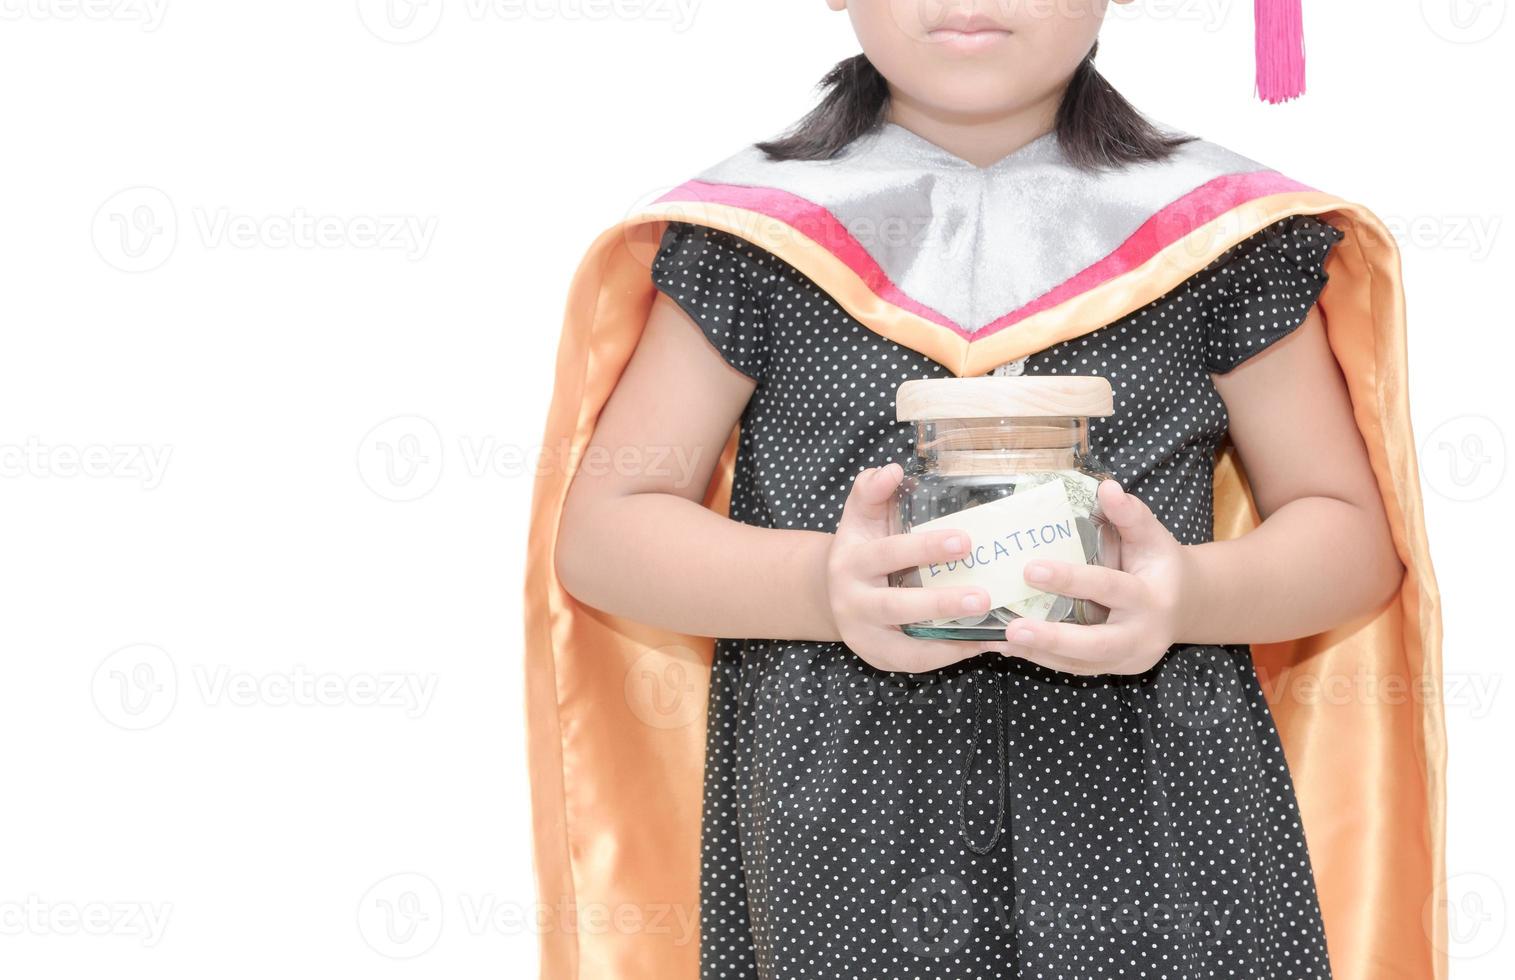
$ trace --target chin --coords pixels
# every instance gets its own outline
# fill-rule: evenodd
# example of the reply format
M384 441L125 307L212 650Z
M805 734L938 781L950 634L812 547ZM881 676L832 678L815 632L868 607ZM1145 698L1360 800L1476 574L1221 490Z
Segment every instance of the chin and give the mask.
M974 73L946 79L936 79L932 85L913 93L915 100L949 117L990 118L1003 117L1024 108L1035 100L1016 81L1007 79L1002 74L988 73Z

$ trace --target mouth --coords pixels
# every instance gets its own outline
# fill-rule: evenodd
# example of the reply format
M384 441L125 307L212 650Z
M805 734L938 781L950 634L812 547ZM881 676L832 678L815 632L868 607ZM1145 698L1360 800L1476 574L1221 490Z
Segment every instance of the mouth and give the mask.
M1009 37L1012 31L985 17L976 15L971 17L951 18L938 27L927 31L927 40L960 50L971 51L991 46Z

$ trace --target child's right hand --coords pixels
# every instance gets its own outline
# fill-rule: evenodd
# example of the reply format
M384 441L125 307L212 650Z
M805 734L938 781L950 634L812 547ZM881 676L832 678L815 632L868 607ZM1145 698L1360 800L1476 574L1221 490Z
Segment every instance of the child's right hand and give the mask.
M898 629L901 624L987 612L989 595L981 588L946 588L936 589L891 587L886 578L891 571L965 557L972 547L965 533L949 530L909 534L889 534L888 517L893 492L903 478L903 468L894 463L865 470L856 477L830 547L827 570L829 604L838 633L847 646L869 664L881 670L918 673L937 669L988 651L1007 652L1007 643L914 639Z

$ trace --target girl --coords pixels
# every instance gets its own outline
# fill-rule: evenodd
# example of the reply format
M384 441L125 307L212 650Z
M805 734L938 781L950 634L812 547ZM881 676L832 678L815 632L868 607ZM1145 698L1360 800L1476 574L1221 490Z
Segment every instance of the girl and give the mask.
M748 149L669 197L671 205L602 238L575 284L550 431L569 440L575 459L615 461L543 477L532 566L557 575L529 591L534 756L546 894L682 895L680 832L648 841L649 825L686 822L699 800L698 975L705 980L865 977L1315 977L1342 976L1424 976L1435 958L1416 917L1435 886L1435 724L1386 726L1417 774L1406 814L1369 862L1414 839L1434 858L1406 871L1409 894L1377 894L1382 923L1326 929L1299 802L1249 644L1276 644L1291 665L1313 652L1324 671L1370 661L1405 677L1433 671L1439 637L1402 394L1398 307L1358 293L1398 279L1370 215L1142 118L1092 67L1104 0L946 6L827 0L850 15L864 52L830 73L823 102L783 138ZM905 379L992 373L1105 376L1115 389L1115 415L1091 422L1091 442L1118 478L1101 483L1098 502L1122 534L1121 569L1033 561L1025 579L1044 591L1096 600L1112 611L1099 627L1016 619L1001 642L911 639L899 624L986 611L985 591L889 588L889 571L962 557L974 544L962 532L888 535L885 515L911 444L893 413L893 391ZM652 948L646 927L612 942L546 942L546 975L694 976L689 957ZM683 703L702 658L667 642L675 635L713 637L701 794L674 789L692 721ZM656 735L649 741L602 710L610 690ZM569 648L623 652L619 675L612 659L566 658ZM619 796L595 777L612 769L635 785ZM1341 733L1362 719L1332 719L1311 731ZM1337 635L1352 623L1373 623L1368 640ZM1323 315L1328 280L1344 297ZM1373 349L1372 368L1339 352Z

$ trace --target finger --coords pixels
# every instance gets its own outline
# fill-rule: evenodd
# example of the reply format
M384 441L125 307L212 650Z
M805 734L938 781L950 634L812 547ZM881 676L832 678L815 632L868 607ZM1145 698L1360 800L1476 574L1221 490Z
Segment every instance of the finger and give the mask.
M1026 564L1023 574L1027 583L1043 591L1072 597L1093 600L1111 609L1132 607L1138 604L1143 586L1140 579L1131 573L1102 566L1044 559L1038 559Z
M1106 519L1115 526L1123 543L1138 546L1160 542L1170 535L1167 529L1156 517L1146 503L1134 495L1129 493L1114 479L1108 479L1101 482L1096 491L1099 503Z
M884 625L901 625L935 619L951 619L988 613L990 599L986 590L975 588L876 587L867 590L861 602L862 614L871 622Z
M887 522L893 492L903 478L903 469L895 462L881 467L865 469L856 477L845 502L837 533L855 529L862 525Z
M911 637L897 630L883 628L870 643L871 650L881 659L896 665L898 671L908 673L922 673L943 668L979 655L982 651L978 643L944 640L924 640Z
M857 549L858 573L867 576L878 576L897 570L962 559L969 553L971 542L965 532L945 529L930 532L895 534L873 540Z
M1109 624L1088 625L1068 623L1046 622L1022 618L1013 622L1007 630L1007 641L1013 644L1020 644L1039 653L1052 655L1069 660L1115 662L1129 645L1126 628Z

